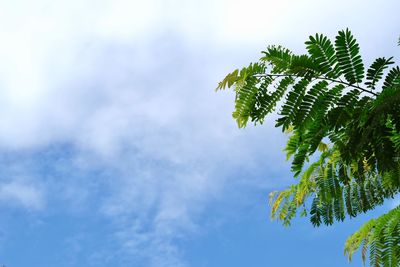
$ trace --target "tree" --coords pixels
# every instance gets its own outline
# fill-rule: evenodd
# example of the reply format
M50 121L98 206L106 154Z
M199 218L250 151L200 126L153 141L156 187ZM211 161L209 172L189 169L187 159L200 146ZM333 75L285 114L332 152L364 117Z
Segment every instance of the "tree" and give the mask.
M259 61L241 69L237 69L230 73L219 83L217 90L233 87L236 95L233 116L240 128L245 127L250 120L255 124L262 124L268 114L272 114L278 105L279 111L275 126L280 128L289 135L285 151L291 162L291 169L298 182L280 192L270 193L271 218L283 221L283 225L290 225L291 220L298 212L302 216L309 216L312 224L317 227L322 224L329 225L366 212L384 203L386 199L394 198L400 189L400 70L398 66L393 67L393 58L377 58L366 71L359 50L359 45L350 31L346 29L337 33L334 43L322 34L311 35L306 43L307 54L297 55L282 46L269 46ZM371 266L400 266L400 205L382 216L367 222L356 232L348 238L345 244L345 252L351 261L352 254L361 247L362 258L365 263L368 254Z

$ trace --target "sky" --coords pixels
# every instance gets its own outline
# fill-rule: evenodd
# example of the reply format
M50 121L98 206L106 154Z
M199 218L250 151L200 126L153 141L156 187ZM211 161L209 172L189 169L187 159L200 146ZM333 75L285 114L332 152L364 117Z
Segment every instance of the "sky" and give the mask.
M209 0L151 0L147 1L123 0L73 0L67 1L45 0L0 0L0 263L8 267L72 267L87 266L183 267L340 266L362 266L358 254L350 264L343 255L344 240L367 219L389 210L398 200L389 201L373 212L331 227L313 228L307 219L296 219L289 229L269 220L268 192L281 189L294 182L282 150L287 137L273 127L273 117L261 126L238 129L232 117L234 94L230 92L214 92L216 85L228 72L258 59L261 51L271 44L281 44L298 53L305 53L304 42L312 33L324 33L333 39L338 30L350 28L359 42L367 65L376 57L395 56L396 61L400 60L397 44L400 21L398 0L331 1Z

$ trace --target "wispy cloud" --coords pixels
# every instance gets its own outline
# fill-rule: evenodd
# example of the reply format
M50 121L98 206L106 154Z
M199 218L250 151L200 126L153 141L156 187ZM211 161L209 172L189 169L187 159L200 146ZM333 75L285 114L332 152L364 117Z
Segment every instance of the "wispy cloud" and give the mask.
M11 183L0 184L0 201L3 205L12 206L10 207L17 206L21 206L30 210L39 210L43 208L44 204L43 194L39 188L34 185L30 185L17 182L9 182Z
M12 129L21 133L11 138L11 143L2 138L2 146L11 151L28 151L26 157L41 167L34 172L34 177L46 186L46 202L62 206L65 211L73 209L77 212L95 212L115 224L114 238L121 243L116 253L147 259L152 266L177 266L184 263L182 252L174 241L187 238L198 230L198 220L209 204L221 198L225 189L237 185L253 174L244 172L243 179L232 180L238 170L259 166L272 157L266 145L260 145L265 134L271 138L276 137L268 130L239 132L230 117L232 94L215 94L212 89L216 83L208 68L196 69L196 65L212 66L214 54L198 55L195 49L189 48L179 35L161 35L127 45L119 42L94 41L90 48L83 45L78 72L67 71L68 81L63 79L47 92L38 112L24 113L33 123L28 125L14 120ZM256 186L271 186L270 182L259 179ZM94 259L111 257L97 252ZM56 151L43 156L43 150L51 150L54 146ZM275 167L275 172L284 167L278 163ZM279 149L280 138L274 146ZM40 177L41 172L46 172L46 177ZM28 172L33 172L28 168L20 166Z

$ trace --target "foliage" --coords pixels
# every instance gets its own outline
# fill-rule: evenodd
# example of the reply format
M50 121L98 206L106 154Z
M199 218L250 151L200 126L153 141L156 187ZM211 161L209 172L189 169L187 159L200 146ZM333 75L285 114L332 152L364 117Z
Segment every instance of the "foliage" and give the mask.
M261 125L267 116L279 107L278 116L275 126L290 134L285 150L291 162L291 170L298 179L298 183L280 192L270 193L271 217L283 221L283 225L289 225L299 211L302 216L309 215L311 222L314 226L329 225L366 212L384 203L385 199L393 198L400 190L400 67L394 65L393 58L377 58L366 70L360 52L359 45L350 31L346 29L338 32L334 43L321 33L310 37L305 43L308 54L297 55L282 46L269 46L259 61L229 74L219 83L217 90L233 87L236 94L234 116L239 127L245 127L249 121ZM364 262L368 252L371 266L400 266L400 206L385 214L365 224L346 241L345 252L351 260L353 253L361 247Z

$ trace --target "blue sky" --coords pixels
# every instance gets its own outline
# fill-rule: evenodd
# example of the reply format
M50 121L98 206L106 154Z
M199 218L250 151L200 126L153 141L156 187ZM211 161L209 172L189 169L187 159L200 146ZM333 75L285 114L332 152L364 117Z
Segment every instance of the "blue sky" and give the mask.
M358 256L350 265L342 255L344 240L366 219L387 211L397 200L390 201L372 213L331 227L313 228L306 219L297 219L289 229L268 219L267 195L270 191L284 188L293 181L282 150L286 137L273 127L272 118L263 125L239 130L231 117L234 95L230 92L215 93L214 88L227 72L257 59L268 44L281 44L299 53L304 52L304 42L311 33L324 33L333 38L338 30L349 27L357 37L368 64L374 57L393 56L399 61L398 35L400 2L396 0L378 1L263 1L259 0L183 1L171 0L129 1L125 0L15 1L0 0L0 167L0 263L10 267L131 266L139 267L302 266L361 266Z

